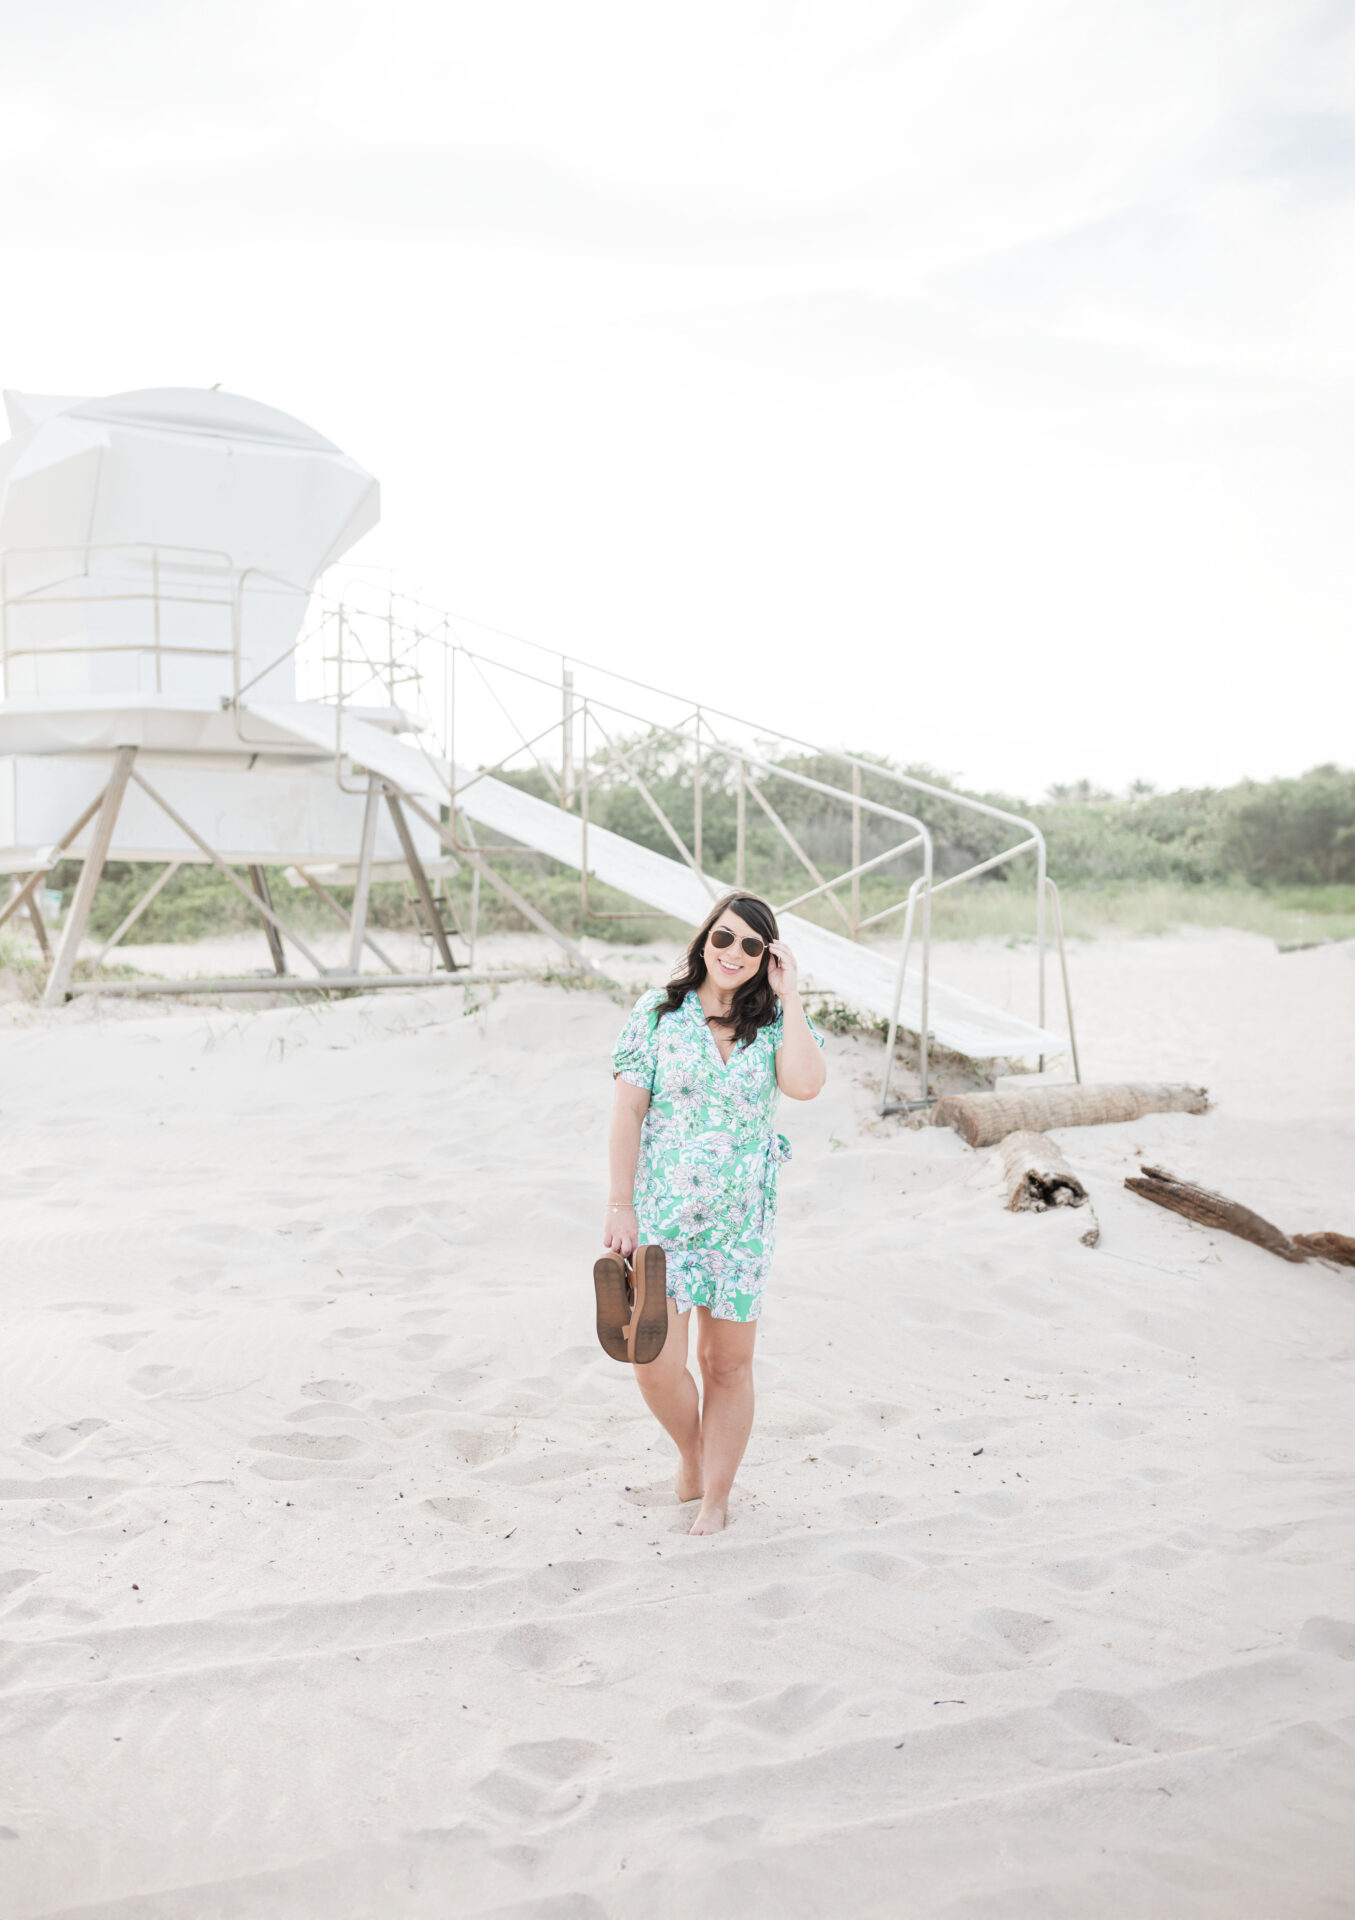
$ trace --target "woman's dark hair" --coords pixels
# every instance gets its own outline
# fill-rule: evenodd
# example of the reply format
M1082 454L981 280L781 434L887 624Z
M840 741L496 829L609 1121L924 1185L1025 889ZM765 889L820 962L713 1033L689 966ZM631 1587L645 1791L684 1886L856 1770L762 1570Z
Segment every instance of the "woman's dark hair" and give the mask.
M773 909L758 897L736 891L726 896L716 904L690 944L685 957L668 983L665 999L656 1010L658 1019L681 1008L688 993L699 988L707 976L704 949L711 931L726 911L735 915L766 943L757 972L736 991L728 1016L710 1016L710 1024L733 1028L737 1042L750 1046L761 1028L774 1022L780 1010L779 1000L768 981L769 944L780 937Z

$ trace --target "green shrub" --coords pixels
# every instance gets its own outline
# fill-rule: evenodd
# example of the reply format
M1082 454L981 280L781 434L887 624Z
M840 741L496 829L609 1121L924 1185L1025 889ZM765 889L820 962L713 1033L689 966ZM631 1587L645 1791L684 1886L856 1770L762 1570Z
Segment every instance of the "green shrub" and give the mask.
M1048 839L1049 870L1066 893L1069 928L1122 925L1140 930L1184 923L1254 926L1298 939L1307 916L1318 915L1329 930L1344 929L1346 908L1259 897L1294 888L1338 888L1355 883L1355 772L1325 765L1294 779L1157 794L1140 782L1116 799L1086 780L1059 787L1034 806L997 795L975 796L1035 821ZM755 780L800 848L825 877L851 864L851 812L817 787L850 788L850 772L829 756L786 752ZM589 913L583 911L577 873L539 854L524 852L494 861L505 878L563 931L621 943L687 931L594 882ZM1012 842L1021 830L946 800L947 779L924 766L903 769L943 790L941 797L917 795L890 779L891 764L875 757L861 770L861 797L925 819L933 834L938 879L978 864ZM260 926L253 905L211 867L190 864L177 872L128 936L128 944L184 940ZM938 899L934 908L939 937L994 931L1018 938L1033 929L1033 855L1028 855ZM745 883L777 903L796 898L816 883L751 792L746 802ZM623 770L595 766L589 790L591 821L674 859L680 856L654 811ZM709 749L702 771L703 866L732 886L737 839L737 769L727 756ZM694 839L695 792L691 767L662 742L644 740L625 747L633 765L689 847ZM91 935L106 939L155 875L154 867L113 862L107 866L91 919ZM862 918L893 906L922 865L916 850L860 879ZM268 869L279 914L301 932L338 924L318 898ZM368 908L374 928L414 928L420 923L410 887L398 883L377 883ZM910 835L907 826L861 810L861 858L871 859ZM480 892L480 924L487 932L530 924L486 883ZM843 930L842 913L823 895L797 910L821 925ZM469 925L471 876L464 867L448 889L463 926ZM541 798L552 794L544 773L536 769L503 777ZM69 902L79 867L66 861L51 876ZM881 929L891 939L903 922L895 915ZM331 889L346 909L352 888Z

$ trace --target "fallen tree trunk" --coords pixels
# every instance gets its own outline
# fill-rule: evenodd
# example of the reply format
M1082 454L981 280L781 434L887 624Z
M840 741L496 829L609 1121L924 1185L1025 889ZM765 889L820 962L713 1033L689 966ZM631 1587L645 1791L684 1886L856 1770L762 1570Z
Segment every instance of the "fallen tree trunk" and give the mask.
M939 1099L933 1112L933 1125L950 1125L973 1147L992 1145L1015 1131L1045 1131L1052 1128L1114 1123L1162 1112L1205 1113L1209 1106L1204 1088L1162 1083L1123 1084L1093 1086L1040 1087L1028 1093L953 1095Z
M1335 1232L1293 1235L1294 1244L1311 1256L1332 1261L1342 1265L1355 1267L1355 1238Z
M1083 1244L1094 1247L1099 1239L1099 1224L1089 1206L1085 1187L1058 1149L1039 1132L1019 1131L1006 1135L1000 1142L1009 1211L1040 1211L1062 1207L1087 1208L1088 1219L1081 1237Z
M1085 1188L1059 1150L1041 1133L1024 1129L1006 1135L1000 1144L1006 1182L1008 1209L1015 1211L1044 1211L1051 1207L1084 1205L1088 1198Z
M1181 1181L1160 1169L1144 1166L1139 1177L1130 1176L1124 1181L1127 1188L1203 1226L1228 1232L1260 1246L1291 1262L1302 1263L1308 1256L1305 1251L1279 1229L1251 1210L1222 1196L1188 1182Z

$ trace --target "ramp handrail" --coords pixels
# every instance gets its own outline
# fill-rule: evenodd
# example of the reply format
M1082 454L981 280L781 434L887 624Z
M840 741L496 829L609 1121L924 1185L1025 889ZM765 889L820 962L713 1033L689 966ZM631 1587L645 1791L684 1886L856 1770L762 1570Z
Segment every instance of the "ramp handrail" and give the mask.
M449 778L446 799L455 823L459 801L474 783L528 761L538 769L551 801L569 812L582 807L585 835L599 779L620 779L635 791L686 864L706 880L703 841L703 786L713 762L723 762L735 781L737 810L734 884L746 884L748 790L815 884L783 902L781 911L826 897L855 938L902 912L907 915L899 962L908 965L920 896L923 906L919 943L923 1010L919 1060L923 1099L928 1099L926 1001L931 958L931 895L1034 853L1037 1025L1045 1024L1049 885L1045 839L1037 823L1017 812L839 749L832 749L558 649L383 589L350 580L337 594L318 600L308 639L318 644L323 697L342 709L379 693L394 707L419 709L415 724L455 769L459 709L479 688L511 730L513 740L491 765ZM862 778L1014 828L1013 844L941 882L935 881L932 833L923 817L862 793ZM771 780L815 791L851 818L853 857L840 872L819 871L762 788ZM682 757L692 776L693 829L685 835L659 803L634 758L645 745L665 745ZM923 869L901 898L863 916L860 911L860 878L920 849ZM862 857L860 828L866 816L893 820L910 830L884 851ZM816 778L772 756L800 752L844 773L843 785ZM601 911L589 898L586 858L580 877L581 902L592 915ZM520 660L464 629L528 650ZM895 1019L881 1103L888 1109ZM543 697L560 703L548 719L538 709ZM1067 1001L1061 923L1057 932ZM640 729L617 740L617 727ZM655 715L655 701L675 717ZM851 910L840 897L850 888ZM536 702L535 719L523 711Z

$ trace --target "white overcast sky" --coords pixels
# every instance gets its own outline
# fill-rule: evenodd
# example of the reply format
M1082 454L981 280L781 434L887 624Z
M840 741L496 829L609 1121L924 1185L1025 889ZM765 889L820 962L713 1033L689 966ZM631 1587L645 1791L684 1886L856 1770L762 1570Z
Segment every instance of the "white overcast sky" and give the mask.
M233 0L0 0L0 384L32 392L91 393L217 382L301 416L380 477L385 518L360 551L440 604L826 742L879 750L1033 797L1054 780L1220 782L1354 759L1355 475L1355 7L1345 0L824 0L822 4L565 0Z

